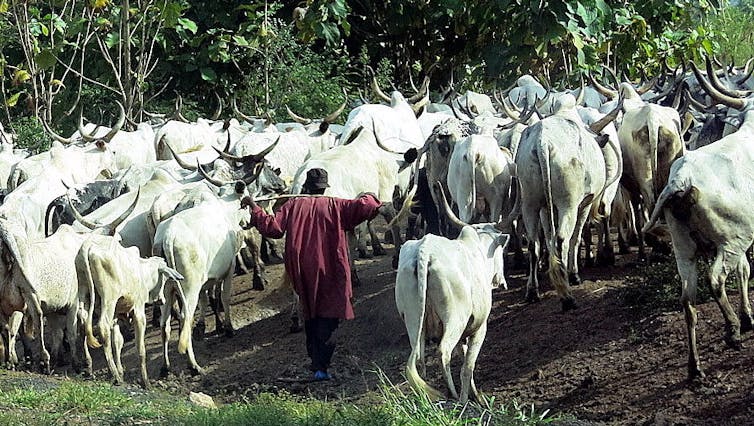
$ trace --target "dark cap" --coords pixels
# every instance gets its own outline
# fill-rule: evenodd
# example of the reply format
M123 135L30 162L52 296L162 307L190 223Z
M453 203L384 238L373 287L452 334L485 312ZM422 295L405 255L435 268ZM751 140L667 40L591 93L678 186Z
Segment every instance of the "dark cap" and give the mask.
M328 180L328 175L325 169L318 168L313 168L308 170L306 180L303 186L310 189L323 189L329 187Z

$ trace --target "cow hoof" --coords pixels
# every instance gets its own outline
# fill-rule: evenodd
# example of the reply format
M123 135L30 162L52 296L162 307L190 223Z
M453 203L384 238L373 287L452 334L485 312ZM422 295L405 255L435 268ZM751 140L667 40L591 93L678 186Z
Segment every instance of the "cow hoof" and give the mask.
M742 341L740 333L731 332L726 334L724 340L728 347L735 350L741 350L743 347Z
M396 270L398 269L399 259L399 257L394 255L392 258L392 263L391 261L392 267L395 271Z
M40 365L40 369L41 373L46 375L50 375L52 374L52 370L50 362L42 362Z
M690 365L688 372L688 382L696 384L701 384L701 382L706 376L700 366L696 365Z
M577 286L581 285L582 281L578 273L570 273L569 276L569 284L572 286Z
M741 332L745 332L752 331L754 328L754 321L751 316L747 315L748 314L744 314L740 316L740 330Z
M392 232L388 230L388 231L385 232L384 237L384 241L388 244L393 244L394 242L394 240Z
M357 249L358 255L360 259L368 259L372 257L372 255L365 250L361 249Z
M263 291L265 288L265 283L263 279L259 276L254 276L252 280L252 289L258 291Z
M150 385L149 381L141 381L141 385L144 390L151 390L151 383Z
M386 252L384 248L380 246L375 246L377 247L373 247L373 252L374 256L383 256L387 253Z
M595 262L594 258L590 257L585 259L584 260L584 265L587 267L591 267L595 266Z
M568 298L562 300L562 311L564 312L568 312L568 311L577 309L577 305L572 297L568 297Z
M536 291L526 292L525 301L528 303L536 303L540 301L541 299L540 295Z
M205 336L205 334L206 326L204 322L198 322L194 327L192 331L192 338L195 340L203 340Z
M168 365L164 364L163 364L160 370L160 377L162 378L166 378L169 376L170 372L170 368Z
M204 374L203 368L196 366L197 367L191 366L189 368L190 373L194 376L200 376Z
M630 252L630 247L627 245L625 245L619 244L619 248L618 252L623 255L631 253Z
M598 253L597 258L597 266L614 266L615 262L615 256L613 250L605 250Z
M225 327L224 328L224 333L226 337L232 337L235 335L235 331L233 327L231 326L227 326Z

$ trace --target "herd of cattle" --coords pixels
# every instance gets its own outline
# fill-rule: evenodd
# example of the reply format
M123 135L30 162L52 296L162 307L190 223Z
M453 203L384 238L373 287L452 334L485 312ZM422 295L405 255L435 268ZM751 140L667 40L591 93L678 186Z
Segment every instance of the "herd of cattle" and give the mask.
M465 338L460 400L478 396L472 373L486 332L492 288L504 283L503 258L509 243L519 260L527 243L529 271L525 298L539 300L538 269L544 265L565 311L577 307L569 286L579 284L579 256L582 240L591 261L591 227L598 231L597 262L614 262L611 228L617 227L621 251L634 236L645 259L645 237L670 235L683 284L682 299L689 335L689 377L703 376L695 342L696 256L713 256L710 280L726 322L726 342L740 347L740 332L753 328L747 289L749 266L745 253L754 239L754 223L746 209L754 203L754 108L752 66L715 69L708 59L705 73L693 65L669 69L638 87L610 72L613 87L592 77L573 90L556 90L526 74L502 94L444 91L442 101L430 103L429 78L407 99L397 90L386 96L374 80L372 89L383 103L371 103L362 97L342 126L333 124L349 102L322 120L307 119L287 110L294 122L273 124L271 120L243 115L233 102L233 112L243 120L219 120L223 103L212 118L186 122L178 107L173 117L156 116L124 132L125 113L112 128L79 121L79 130L66 139L42 124L55 141L49 152L28 156L13 147L13 135L3 132L0 180L6 188L0 211L1 252L0 309L2 363L17 366L16 341L19 330L25 356L38 361L45 372L62 359L66 340L72 363L91 374L90 347L102 346L115 382L124 380L120 356L124 342L119 323L133 322L143 385L148 386L145 346L146 304L161 306L158 316L163 340L163 371L168 371L172 315L179 323L178 352L187 355L192 371L202 372L192 349L192 336L203 333L205 310L212 305L219 329L232 335L231 280L238 265L252 270L254 288L264 288L262 254L275 249L248 224L249 213L239 208L241 197L270 198L287 193L300 194L307 170L317 167L328 171L330 196L351 198L368 191L378 196L395 245L396 301L413 346L405 374L412 385L439 396L418 374L427 335L439 336L443 369L451 396L458 398L450 370L450 352ZM370 223L364 223L352 234L359 255L366 256L368 238L374 254L385 253ZM732 271L742 287L739 315L734 314L723 285ZM406 217L411 225L404 235L425 235L401 244ZM99 339L93 333L96 317Z

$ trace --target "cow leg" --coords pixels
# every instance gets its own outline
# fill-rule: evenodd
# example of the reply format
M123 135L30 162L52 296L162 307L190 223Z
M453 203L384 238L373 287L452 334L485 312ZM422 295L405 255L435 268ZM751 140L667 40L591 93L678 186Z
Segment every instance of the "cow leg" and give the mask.
M115 384L121 384L123 380L113 358L114 334L113 330L117 325L117 321L113 321L115 309L115 302L108 300L102 300L100 317L98 324L103 343L103 347L104 353L108 367L112 375Z
M720 309L725 319L726 327L726 331L725 340L729 347L741 350L740 322L728 300L725 288L725 282L730 271L735 271L742 257L745 258L744 253L738 253L726 247L720 247L710 270L710 282L713 294Z
M65 326L59 314L51 313L46 316L49 336L49 350L51 357L51 362L52 366L62 366L63 361L65 358L63 347L63 337L65 330Z
M485 320L480 326L479 329L468 338L468 348L466 352L461 372L461 378L462 386L460 398L460 403L465 403L468 399L470 391L475 400L480 403L482 402L481 396L476 387L473 376L476 362L487 332L487 324Z
M583 243L585 250L584 265L589 267L594 266L594 259L592 255L592 228L588 223L583 229ZM577 252L579 248L577 244ZM578 254L576 257L578 262Z
M194 313L190 314L186 324L191 327L192 333L192 338L198 340L203 340L205 336L206 328L205 315L207 307L210 304L208 298L208 290L202 289L199 294L197 302L194 305L196 310L198 310L198 318L195 325L191 326L194 322ZM222 323L219 313L215 312L216 328L219 329Z
M641 262L647 262L644 233L640 230L643 228L644 221L643 219L644 217L642 213L643 208L643 204L638 203L634 203L635 216L637 233L638 251L638 260Z
M179 341L179 353L186 353L188 357L189 365L193 373L198 374L202 374L203 371L196 361L192 342L191 333L194 316L200 296L197 292L186 291L186 288L192 287L187 284L184 288L185 294L185 318L181 326Z
M36 294L32 294L28 296L29 303L27 301L27 314L29 315L30 323L26 327L35 327L35 337L37 342L41 369L46 374L51 374L50 355L45 346L44 339L44 321L43 312L41 308L41 304Z
M18 364L18 359L16 349L16 339L18 335L18 332L23 321L23 314L17 311L12 313L6 328L7 338L7 360L9 368L14 369Z
M742 332L751 331L754 326L754 318L752 315L752 311L748 291L748 283L750 271L750 268L747 256L742 256L739 262L737 272L738 278L740 285L741 300L739 306L739 318Z
M72 365L76 371L80 371L81 364L81 360L79 356L79 341L77 308L74 307L69 309L66 315L65 328L65 335L70 347Z
M113 329L112 334L114 354L114 358L120 377L121 381L123 381L124 375L124 371L121 360L122 350L124 343L124 338L121 332L120 327L118 321L113 321Z
M232 318L230 310L231 304L231 297L233 292L232 283L232 273L228 273L222 282L220 290L221 292L221 299L225 320L223 325L225 336L230 337L234 336L235 330L232 324ZM220 322L216 324L219 326Z
M601 227L598 244L599 250L597 257L597 264L601 266L613 266L615 263L615 256L610 232L609 219L607 218L603 218L600 223Z
M695 307L697 291L698 273L696 265L696 254L697 246L690 236L688 228L675 220L671 214L666 214L665 217L671 230L674 246L674 251L678 270L682 285L682 294L680 300L684 310L689 345L688 364L688 380L694 380L705 376L700 364L696 339L697 311Z
M161 369L161 376L166 377L170 370L170 364L168 352L168 344L171 332L171 320L172 306L174 302L174 290L172 289L165 292L165 303L161 307L160 319L163 355L163 365ZM180 323L186 320L184 319L179 319Z
M358 252L359 258L364 259L371 258L373 255L367 251L366 238L368 228L366 224L363 223L356 226L354 230L354 238L355 244L349 246L356 247Z
M366 222L366 227L369 233L372 249L372 254L375 256L382 256L386 253L380 242L379 236L377 234L371 221Z
M564 213L559 216L557 231L555 229L556 240L553 245L554 253L550 253L550 262L548 274L552 283L556 289L560 298L563 311L566 311L577 308L571 292L566 275L567 271L573 273L577 272L576 259L576 250L571 250L572 247L578 247L579 233L581 232L576 227L578 220L573 214L568 214L568 208L558 209ZM561 263L564 261L568 262L565 266ZM559 260L560 264L552 264L558 262Z
M540 250L540 242L539 237L540 227L539 218L535 215L531 215L535 217L525 218L525 225L528 238L529 266L529 275L527 282L525 300L530 303L540 301L538 274L538 269Z
M146 364L145 332L146 326L146 316L144 310L144 303L137 303L134 307L134 325L136 337L136 344L138 349L140 360L140 365L142 386L146 389L150 388Z
M581 285L581 279L579 273L578 254L579 256L579 243L582 233L582 229L591 229L591 226L587 222L589 215L588 205L584 210L580 212L575 228L573 231L571 238L567 245L568 261L569 283L571 285ZM589 233L589 238L591 241L591 230ZM591 253L591 245L588 245L590 251Z
M467 323L466 319L452 317L443 319L444 331L439 347L444 376L450 393L453 398L458 399L459 396L456 390L452 376L450 363L453 350L460 340L462 336Z

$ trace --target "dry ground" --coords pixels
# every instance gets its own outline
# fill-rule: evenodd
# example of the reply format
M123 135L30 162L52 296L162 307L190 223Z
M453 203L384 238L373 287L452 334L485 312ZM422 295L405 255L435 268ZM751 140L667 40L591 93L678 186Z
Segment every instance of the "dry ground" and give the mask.
M683 315L681 311L643 313L620 302L619 296L627 276L635 272L631 255L619 257L617 266L607 269L589 268L581 273L586 282L574 290L579 309L562 314L558 300L544 279L544 298L537 304L522 304L525 278L522 271L508 272L508 288L493 292L494 303L488 334L476 368L476 381L481 390L501 401L517 400L559 414L565 414L590 424L754 424L754 341L750 332L745 335L743 351L728 350L723 341L722 317L715 303L701 304L698 331L700 354L709 379L703 386L686 383L687 344ZM202 391L226 402L240 400L245 395L267 390L282 390L321 398L365 402L372 400L379 381L373 371L381 368L394 383L403 383L402 370L410 349L405 329L395 309L393 286L395 277L388 256L356 262L363 285L355 288L357 319L345 323L338 329L338 345L331 369L337 379L324 383L309 383L303 333L289 334L288 291L278 288L282 265L267 266L266 274L270 284L263 292L252 291L248 277L236 277L232 315L238 332L231 338L213 334L214 322L208 315L208 337L194 344L199 363L207 370L203 377L188 376L185 357L177 354L174 327L170 351L176 374L164 379L158 379L161 363L159 330L150 328L148 338L149 371L155 386L178 392ZM138 360L132 343L127 343L125 354L126 381L136 382ZM428 380L440 389L444 387L434 350L429 351ZM94 350L97 378L109 378L100 350ZM459 374L459 362L454 359L454 375Z

